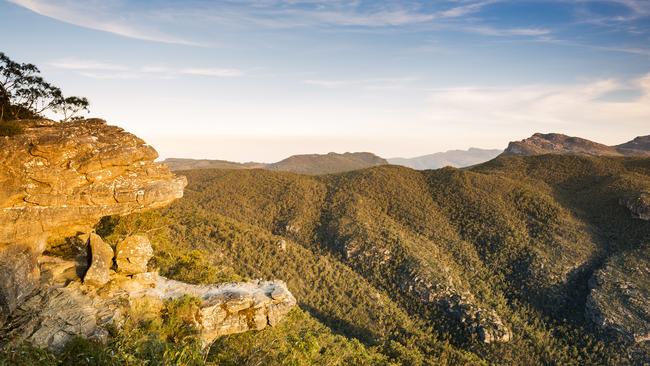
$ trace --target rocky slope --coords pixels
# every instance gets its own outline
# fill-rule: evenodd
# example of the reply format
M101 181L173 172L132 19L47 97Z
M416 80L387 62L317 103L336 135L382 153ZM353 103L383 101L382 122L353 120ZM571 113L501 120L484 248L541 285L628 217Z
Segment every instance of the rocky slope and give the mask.
M405 166L417 170L436 169L448 166L460 168L474 165L485 162L494 158L503 152L503 150L495 149L487 149L471 148L467 150L452 150L411 158L391 158L387 160L391 164Z
M598 156L635 156L646 157L650 156L650 135L638 137L631 141L620 145L612 146L605 145L585 139L554 133L544 134L536 133L529 138L519 141L510 142L503 155L527 155L558 154L587 155Z
M296 302L282 283L252 283L226 286L196 287L166 279L147 271L147 262L153 253L145 237L133 237L118 245L117 258L113 256L113 249L92 232L95 224L104 216L129 214L162 207L183 196L186 178L173 175L166 166L153 162L157 157L156 151L139 138L101 120L94 119L60 124L45 120L24 121L24 133L0 139L0 297L2 336L4 340L11 338L27 339L37 346L59 347L74 335L88 336L102 333L105 324L119 325L120 314L126 312L134 299L149 298L159 302L186 294L202 298L200 327L206 342L218 335L259 328L277 322ZM65 238L88 242L88 248L76 262L41 256L50 243Z

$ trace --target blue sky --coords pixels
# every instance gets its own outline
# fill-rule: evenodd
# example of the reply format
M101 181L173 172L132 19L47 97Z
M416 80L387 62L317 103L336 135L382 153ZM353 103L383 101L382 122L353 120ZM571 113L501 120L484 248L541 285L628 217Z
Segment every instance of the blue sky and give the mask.
M165 157L219 158L240 161L274 161L295 153L371 151L385 157L412 156L467 147L504 148L508 141L522 139L536 132L559 132L613 144L650 133L650 0L542 0L344 1L334 0L142 1L0 0L0 32L3 36L1 50L17 61L37 63L44 75L70 94L88 96L93 114L141 136Z

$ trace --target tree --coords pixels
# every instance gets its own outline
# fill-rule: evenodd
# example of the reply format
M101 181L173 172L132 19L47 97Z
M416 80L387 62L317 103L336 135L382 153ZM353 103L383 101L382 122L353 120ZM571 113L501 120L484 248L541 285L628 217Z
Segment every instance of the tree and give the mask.
M66 122L80 118L78 115L79 112L84 111L88 112L89 102L85 97L78 97L74 96L65 98L61 96L60 98L56 99L55 104L52 108L54 112L59 113L63 115L62 122Z
M40 71L35 65L28 63L19 63L12 60L0 51L0 122L7 116L13 119L40 117L43 112L49 111L63 115L62 121L68 121L75 118L80 111L88 111L89 102L86 98L78 97L65 97L61 89L47 82L39 75Z

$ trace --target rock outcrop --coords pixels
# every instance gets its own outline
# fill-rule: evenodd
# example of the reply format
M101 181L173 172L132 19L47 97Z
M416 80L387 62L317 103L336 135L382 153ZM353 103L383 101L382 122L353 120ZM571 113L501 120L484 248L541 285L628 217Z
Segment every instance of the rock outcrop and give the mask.
M153 250L150 241L146 236L140 235L126 237L124 240L117 244L115 258L118 272L129 275L147 272L147 267L148 261L153 257Z
M93 225L102 217L108 215L122 215L163 206L182 196L186 178L173 175L166 166L154 162L158 155L153 148L137 137L118 127L107 125L104 120L94 119L61 124L46 120L25 121L23 134L0 138L0 262L0 271L6 278L0 289L0 304L3 314L9 314L38 284L37 257L44 251L48 240L74 235L78 232L90 232Z
M595 273L590 282L591 291L587 301L586 312L587 318L600 328L606 331L611 331L632 342L650 341L650 243L638 249L622 253L610 259L604 267Z
M0 245L21 242L34 243L45 234L48 238L74 235L77 231L86 232L103 216L126 214L164 206L182 196L186 182L185 178L173 175L166 166L153 162L158 156L156 151L142 140L118 127L108 125L102 120L93 119L76 122L60 124L45 120L32 121L19 136L0 138Z
M25 340L39 347L59 348L75 335L102 340L108 336L107 326L120 327L133 307L144 302L160 305L150 307L160 310L164 301L186 295L198 297L200 302L195 323L206 346L217 336L275 325L297 302L282 282L254 282L205 286L195 286L161 277L155 272L147 272L147 264L153 253L149 240L142 236L132 236L117 245L115 272L113 249L91 230L102 216L130 214L164 206L183 195L186 179L173 175L166 166L154 162L158 155L153 148L137 137L101 120L94 119L60 124L45 120L26 121L23 134L0 138L0 337L1 341ZM88 242L88 253L75 261L42 255L50 241L75 236Z
M297 303L282 281L258 281L217 285L192 285L168 279L151 272L129 276L112 272L109 283L99 288L82 283L74 274L75 262L53 257L41 257L42 284L38 291L15 310L10 329L7 336L12 339L25 340L36 346L58 349L76 335L101 341L108 336L107 326L121 326L130 312L144 304L152 316L158 316L164 301L186 295L195 297L200 300L194 325L197 329L205 346L209 345L216 337L251 330L259 330L277 324Z

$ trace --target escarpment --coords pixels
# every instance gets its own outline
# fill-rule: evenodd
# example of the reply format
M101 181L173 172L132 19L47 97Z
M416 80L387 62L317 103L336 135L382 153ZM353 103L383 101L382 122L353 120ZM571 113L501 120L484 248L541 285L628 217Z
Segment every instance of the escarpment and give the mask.
M56 123L46 120L24 121L24 132L16 136L0 138L0 324L0 336L4 341L16 339L25 340L39 347L59 348L74 336L107 337L106 326L120 326L127 312L137 303L145 301L155 304L185 295L199 298L196 325L206 345L216 336L274 325L297 303L282 282L253 282L238 284L195 286L167 279L148 269L147 264L153 252L146 236L132 236L113 249L93 232L93 226L104 216L125 215L162 207L183 196L186 179L175 175L164 165L155 163L157 152L142 140L118 127L108 125L103 120L92 119L66 123ZM57 257L43 256L49 242L71 237L88 245L88 254L79 261L69 261Z
M156 151L142 140L118 127L108 125L102 120L93 119L78 122L59 124L44 120L31 121L23 133L18 136L0 138L0 245L5 245L18 242L35 244L39 240L72 235L79 231L86 231L102 217L109 215L121 215L164 206L182 196L186 182L185 178L173 175L166 166L152 162L158 157Z

